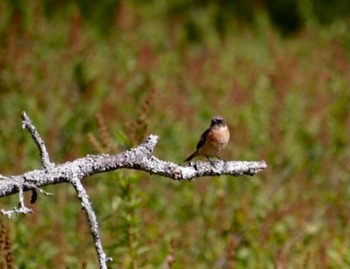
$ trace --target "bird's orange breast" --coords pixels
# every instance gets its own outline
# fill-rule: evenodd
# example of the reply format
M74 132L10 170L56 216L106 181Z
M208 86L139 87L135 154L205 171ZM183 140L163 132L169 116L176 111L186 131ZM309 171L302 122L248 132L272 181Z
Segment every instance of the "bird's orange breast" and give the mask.
M227 127L221 127L219 128L215 128L211 129L206 138L206 140L203 146L198 150L200 154L210 156L216 156L227 144L229 140L230 136L229 131Z

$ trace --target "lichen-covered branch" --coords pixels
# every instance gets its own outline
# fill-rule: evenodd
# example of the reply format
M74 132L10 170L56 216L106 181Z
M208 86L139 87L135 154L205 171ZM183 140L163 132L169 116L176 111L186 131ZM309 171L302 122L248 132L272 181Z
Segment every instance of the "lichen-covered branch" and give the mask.
M107 256L104 251L103 248L100 236L97 219L94 211L92 207L87 193L81 182L78 178L74 177L71 179L71 183L74 187L78 195L78 197L81 202L82 207L86 214L89 223L90 229L91 232L95 242L95 246L97 253L100 266L101 269L107 269L107 262L113 261L112 260L112 258L108 257Z
M267 167L265 161L219 161L207 162L197 161L184 166L171 162L161 160L152 155L154 149L158 140L158 136L154 135L149 135L145 142L137 147L115 155L108 154L88 155L85 157L61 164L53 164L50 170L40 169L35 170L19 175L4 177L0 178L0 197L8 196L19 191L17 182L23 180L32 184L39 188L48 185L69 182L73 175L77 175L80 180L95 174L124 168L145 171L151 174L163 176L175 180L189 180L200 177L207 176L232 175L233 176L250 175L254 175ZM23 189L28 191L28 188Z
M43 168L49 170L52 165L50 161L49 155L46 148L45 144L43 140L40 136L38 132L30 119L24 111L22 114L22 127L23 129L27 129L31 135L35 143L37 144L39 151L43 167Z
M150 135L143 144L131 149L118 154L105 154L91 155L61 164L55 164L51 162L44 142L29 117L23 112L22 117L23 123L23 127L28 130L38 147L43 167L20 175L12 175L8 176L0 175L0 197L4 197L15 193L19 193L19 206L11 210L1 210L1 212L9 217L13 214L22 213L32 213L33 211L25 206L23 192L30 190L33 192L32 201L35 203L37 192L47 195L52 195L41 190L43 186L61 183L68 183L72 184L76 191L87 216L91 232L95 242L95 247L98 255L100 268L107 268L107 262L111 260L104 253L99 233L98 223L87 194L81 182L85 178L98 173L106 172L124 168L144 171L150 174L158 175L175 180L191 180L198 177L228 175L236 176L245 175L254 175L268 166L264 161L251 162L247 161L226 161L204 162L200 161L182 165L171 162L161 160L152 155L158 140L158 136L154 135Z

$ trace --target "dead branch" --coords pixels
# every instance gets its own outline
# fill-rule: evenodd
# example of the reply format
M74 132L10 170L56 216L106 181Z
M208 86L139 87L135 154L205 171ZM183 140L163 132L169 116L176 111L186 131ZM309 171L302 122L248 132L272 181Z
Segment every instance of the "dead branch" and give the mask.
M23 111L22 115L23 127L28 130L38 147L42 163L42 167L38 169L30 171L20 175L0 176L0 197L4 197L15 193L19 193L19 206L11 210L6 210L2 209L1 212L9 217L13 214L22 213L33 213L32 209L26 207L24 203L23 192L30 190L47 195L52 195L44 192L41 188L47 185L62 183L71 183L75 189L87 216L98 256L100 268L107 268L107 263L112 258L108 258L103 249L99 233L98 224L87 193L81 182L85 178L98 173L106 172L124 168L144 171L150 174L158 175L175 180L191 180L198 177L228 175L236 176L245 175L254 175L267 167L265 161L224 161L206 162L198 161L185 166L179 165L172 162L163 161L152 155L155 147L158 141L158 136L154 135L149 135L144 143L137 147L115 155L107 154L91 155L61 164L55 164L51 162L45 144L29 117Z

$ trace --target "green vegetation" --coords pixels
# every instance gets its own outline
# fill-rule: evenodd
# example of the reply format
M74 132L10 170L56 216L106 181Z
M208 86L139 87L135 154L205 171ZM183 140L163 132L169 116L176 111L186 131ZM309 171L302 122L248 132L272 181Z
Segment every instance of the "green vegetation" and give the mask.
M252 14L243 4L233 13L222 13L222 8L212 0L201 6L197 0L188 5L181 1L151 1L146 4L141 1L101 1L101 5L83 5L85 1L9 1L0 2L0 174L18 174L41 166L36 147L27 132L21 130L20 112L24 110L29 114L46 142L52 161L60 163L95 152L119 152L139 143L148 134L157 134L161 138L154 154L159 158L179 163L193 150L201 133L208 126L212 115L223 115L231 128L232 139L222 157L237 160L266 160L269 169L253 177L233 177L204 178L191 182L178 182L136 171L121 171L95 176L84 181L98 217L105 249L114 260L110 268L165 268L172 261L171 268L344 268L350 267L349 196L349 100L349 27L341 15L321 14L322 5L297 5L302 21L293 35L280 34L272 24L279 23L279 16L273 16L262 7L254 7ZM0 242L2 264L8 260L17 268L97 268L97 258L84 215L72 186L58 185L45 188L56 196L50 198L39 195L33 214L8 221L2 218L2 233L7 239ZM17 195L0 199L0 208L9 208L18 204ZM346 11L346 1L337 1L337 11ZM3 249L5 240L7 246L12 246L12 255ZM280 10L268 1L267 10Z

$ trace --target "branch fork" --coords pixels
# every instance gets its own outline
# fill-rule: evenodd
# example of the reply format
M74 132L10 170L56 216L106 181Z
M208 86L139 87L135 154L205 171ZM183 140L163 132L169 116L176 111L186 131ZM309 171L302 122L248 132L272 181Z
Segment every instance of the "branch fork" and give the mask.
M24 191L32 190L32 203L36 201L37 192L49 196L53 196L40 188L47 185L62 183L70 183L76 191L77 195L86 214L94 241L99 263L99 268L108 269L106 264L113 260L105 254L101 239L96 215L93 209L88 195L82 183L83 179L94 174L111 171L123 168L146 171L151 174L159 175L165 177L175 180L192 180L199 177L210 176L229 175L234 176L249 175L253 175L267 168L266 162L262 161L251 162L245 161L228 161L204 162L200 161L192 163L186 166L182 166L174 163L161 160L152 155L158 141L158 136L154 135L149 135L144 143L137 147L115 155L108 154L88 155L85 157L61 164L55 164L50 161L49 155L44 142L30 119L24 111L22 117L23 128L28 130L37 146L39 151L42 167L39 169L27 172L21 175L7 176L0 175L0 197L4 197L15 193L19 193L19 206L11 210L6 210L2 209L0 212L10 218L13 214L17 214L21 213L25 214L32 213L33 210L25 206L24 199Z

